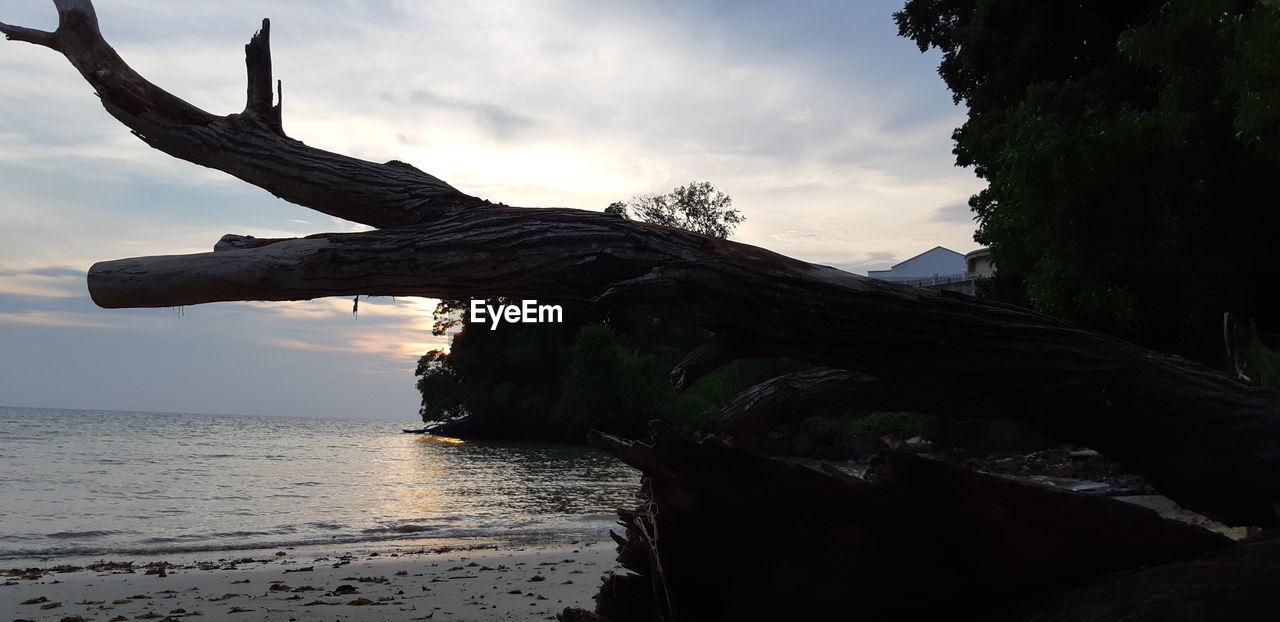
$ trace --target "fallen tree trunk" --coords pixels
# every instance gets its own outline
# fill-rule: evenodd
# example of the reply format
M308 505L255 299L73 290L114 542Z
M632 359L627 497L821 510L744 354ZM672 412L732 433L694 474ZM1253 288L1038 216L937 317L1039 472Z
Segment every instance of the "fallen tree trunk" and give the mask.
M659 432L650 445L594 433L590 441L645 473L646 506L621 513L628 534L620 540L619 562L633 574L609 578L597 598L597 620L900 619L1018 619L1066 587L1109 572L1165 563L1231 545L1230 539L1161 517L1149 509L1104 498L1050 489L981 474L909 455L893 456L868 479L779 462L737 450L713 438L699 442ZM592 619L583 612L572 612L566 619Z
M220 117L195 108L140 77L103 41L90 0L55 0L60 22L54 33L0 24L7 37L46 46L64 54L97 92L106 110L150 145L176 157L223 170L290 201L330 214L388 229L357 234L323 234L298 240L257 241L231 238L214 254L129 259L95 264L88 275L91 295L102 307L173 306L235 300L297 300L334 295L385 294L442 297L514 296L597 301L708 328L720 336L712 346L694 353L672 373L678 390L734 357L784 356L868 375L952 413L1019 417L1049 436L1089 446L1126 463L1179 503L1235 525L1273 525L1280 493L1280 396L1236 382L1195 363L1165 356L1024 309L878 281L792 259L755 247L588 211L494 207L402 162L376 164L311 148L284 135L279 104L272 105L268 21L246 48L248 83L245 111Z
M876 408L900 399L899 408L973 417L1019 417L1049 436L1092 447L1142 473L1153 485L1181 504L1233 524L1272 525L1276 519L1272 506L1280 496L1280 400L1275 393L1243 385L1194 363L1153 353L1102 334L1019 309L952 294L877 282L743 245L663 227L630 222L611 215L573 210L493 207L460 211L417 226L352 234L328 234L200 255L139 258L97 263L88 275L92 296L102 306L173 306L225 300L294 300L348 294L459 297L507 296L575 301L592 300L705 327L722 337L712 347L696 352L672 374L685 386L725 361L748 356L790 357L874 377L849 383L843 398L856 405L861 391Z

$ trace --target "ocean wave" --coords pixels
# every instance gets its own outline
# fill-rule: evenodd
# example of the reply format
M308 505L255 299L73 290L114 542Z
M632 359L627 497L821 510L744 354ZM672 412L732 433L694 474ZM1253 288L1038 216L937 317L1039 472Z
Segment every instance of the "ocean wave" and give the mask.
M45 537L57 539L75 539L94 538L135 532L108 530L92 530L90 531L66 531L44 534Z
M619 520L617 512L610 512L606 513L585 514L568 517L567 520L574 522L598 522L603 521L613 523Z
M234 531L230 532L226 532L212 534L208 537L215 538L245 538L259 536L280 535L275 533L255 531Z
M184 537L172 537L160 536L145 539L141 541L144 544L166 544L184 541Z
M405 534L418 533L435 530L435 528L413 524L384 527L364 529L362 533L370 534L385 533L396 533Z
M415 541L437 541L479 538L536 537L558 537L594 533L598 529L584 529L584 525L543 524L539 525L512 525L507 528L488 527L484 528L434 529L420 531L399 531L394 527L365 530L360 532L329 535L313 534L300 537L258 537L248 536L220 541L209 541L210 536L155 537L134 543L120 543L104 546L90 546L85 544L0 550L0 564L6 560L17 560L97 557L98 558L128 556L152 557L242 551L274 550L313 546L341 547L406 540Z
M304 526L327 530L339 530L348 529L347 525L337 523L321 522L312 522L307 524Z

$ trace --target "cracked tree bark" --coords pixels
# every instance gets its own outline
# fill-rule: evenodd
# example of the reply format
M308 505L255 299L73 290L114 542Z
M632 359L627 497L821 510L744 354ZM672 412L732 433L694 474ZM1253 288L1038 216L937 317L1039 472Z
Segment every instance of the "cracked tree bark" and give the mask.
M726 425L736 432L758 429L807 401L836 400L962 416L1020 418L1047 435L1094 448L1140 472L1163 493L1185 506L1235 525L1274 526L1280 491L1280 396L1244 385L1200 365L1160 354L1020 308L867 279L751 246L582 210L518 208L489 204L403 162L373 163L317 149L287 136L271 70L268 21L246 47L247 88L245 110L223 116L206 113L152 84L130 68L103 38L90 0L54 0L60 23L52 33L0 23L7 38L52 48L65 56L97 93L105 110L147 144L174 157L220 170L299 205L379 229L361 234L328 233L286 240L226 236L211 253L126 259L96 263L88 274L91 296L102 307L160 307L243 300L298 300L337 295L408 295L456 298L502 296L595 301L709 328L718 340L687 357L671 374L676 388L684 388L723 363L742 357L781 356L823 365L829 370L770 382L740 397L726 414Z

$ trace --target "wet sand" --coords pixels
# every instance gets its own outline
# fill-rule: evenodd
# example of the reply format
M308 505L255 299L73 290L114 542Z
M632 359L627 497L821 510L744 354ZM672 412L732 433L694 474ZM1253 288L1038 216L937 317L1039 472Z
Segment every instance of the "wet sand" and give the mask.
M178 561L119 558L78 566L7 569L0 592L0 609L6 620L123 622L127 620L254 621L441 621L548 620L566 607L594 608L593 598L605 573L615 568L613 542L593 540L570 543L507 545L496 548L444 549L419 546L329 553L292 550L241 555L225 551Z

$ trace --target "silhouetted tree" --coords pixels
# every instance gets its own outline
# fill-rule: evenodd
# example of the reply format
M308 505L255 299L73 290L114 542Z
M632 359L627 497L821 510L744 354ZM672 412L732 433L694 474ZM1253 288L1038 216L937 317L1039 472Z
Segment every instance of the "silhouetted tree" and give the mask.
M1272 332L1280 321L1273 276L1280 249L1265 232L1280 231L1280 210L1275 209L1276 171L1280 169L1280 106L1280 8L1275 3L1211 0L1059 2L1055 0L911 0L895 17L902 35L944 54L938 70L957 100L968 107L968 119L955 133L957 164L970 167L989 184L969 201L980 225L975 240L991 247L999 271L986 293L1155 347L1214 363L1222 361L1222 313L1255 320Z
M709 182L692 182L688 185L676 187L668 194L647 194L634 196L630 203L616 202L609 205L605 212L656 224L674 227L726 239L745 218L740 212L731 208L732 198L718 190Z

